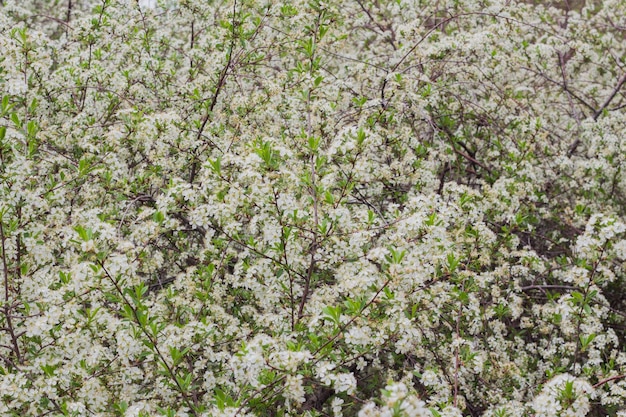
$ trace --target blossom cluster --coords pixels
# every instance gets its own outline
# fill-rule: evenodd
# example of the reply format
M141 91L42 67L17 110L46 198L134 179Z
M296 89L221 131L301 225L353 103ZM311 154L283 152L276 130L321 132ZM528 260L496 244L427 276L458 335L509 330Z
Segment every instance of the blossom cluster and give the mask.
M139 0L1 0L0 11L0 416L488 416L626 416L626 188L625 1L417 0Z

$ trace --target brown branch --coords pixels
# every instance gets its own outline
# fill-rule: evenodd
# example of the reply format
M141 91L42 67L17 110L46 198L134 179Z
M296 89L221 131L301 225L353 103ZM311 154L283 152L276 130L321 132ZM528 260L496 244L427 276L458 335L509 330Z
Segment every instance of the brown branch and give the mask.
M469 161L473 164L478 166L482 168L489 173L493 173L492 172L491 168L484 164L479 161L472 156L462 151L457 148L457 143L461 144L462 147L467 150L467 148L461 141L457 141L453 133L452 133L448 127L440 128L434 121L430 123L432 127L445 133L449 140L455 153Z
M64 26L65 26L68 31L73 29L68 23L69 21L67 22L52 16L45 15L41 14L33 14L32 17L37 17L45 19L54 21ZM2 4L0 1L0 5Z
M595 112L595 108L585 100L574 92L574 91L570 89L569 85L564 85L563 83L553 79L548 76L542 72L526 67L519 67L522 69L532 73L541 77L547 81L563 88L563 91L567 92L568 94L585 107L590 110Z
M596 120L608 106L620 90L624 83L626 83L626 73L624 73L618 82L617 86L614 89L610 95L603 104L596 112L593 117L595 121Z
M454 407L457 407L458 403L459 381L460 361L460 346L457 344L455 351L455 361L454 384L453 403ZM463 305L461 301L459 303L459 310L457 314L455 328L456 337L458 342L460 338L460 322L463 309Z
M420 44L426 40L429 35L443 26L447 25L450 21L464 17L475 16L481 16L490 17L498 19L502 19L508 22L512 22L524 26L530 27L551 35L563 41L567 41L567 39L555 32L546 29L534 24L529 23L510 17L500 15L496 13L480 12L467 12L451 16L443 20L435 25L411 47L393 67L390 72L395 72L399 67L417 48Z
M69 23L71 19L72 7L72 0L69 0L66 14L66 23L70 24Z
M0 216L0 236L2 251L3 271L5 292L4 297L5 304L3 309L5 314L7 324L8 332L11 338L12 349L17 359L18 363L22 363L22 357L18 342L18 336L16 336L14 327L11 318L11 311L14 306L9 306L10 297L9 296L10 291L9 280L9 274L8 263L6 255L6 239L3 228L4 229Z
M599 387L606 383L610 382L611 381L621 379L626 377L626 374L621 374L623 375L617 375L600 381L592 386L594 389Z
M345 330L355 321L360 318L362 313L367 309L375 302L378 297L390 283L393 277L389 275L388 278L378 291L374 295L360 311L358 315L356 315L338 329L337 333L325 343L313 352L313 356L315 356L324 349L331 344L342 335ZM321 357L314 361L313 361L312 365L315 365L323 359Z
M594 112L593 118L595 122L599 117L609 105L621 89L626 81L626 71L621 77L618 82L616 86L599 109ZM580 140L578 137L570 146L568 152L568 156L571 156L575 152L577 148L580 144Z
M520 290L524 291L531 290L540 290L553 289L574 290L579 289L578 287L567 285L530 285L528 286L520 287Z
M140 329L153 346L155 355L156 354L161 361L168 375L182 396L185 404L189 408L192 415L197 416L198 414L187 393L180 384L179 380L176 376L175 369L170 366L167 361L165 356L158 347L158 342L155 335L152 335L141 322L138 312L138 309L127 299L123 288L120 287L119 282L114 279L105 266L103 261L99 260L96 262L100 267L108 279L113 285L120 297L120 298L125 305L130 308L134 319Z
M235 0L233 7L233 16L231 24L232 29L231 34L231 40L229 50L227 54L227 61L221 72L213 95L209 107L202 120L202 123L197 133L196 138L198 142L201 138L204 130L213 111L220 93L224 86L227 75L232 62L233 54L235 43L236 11L237 1ZM193 183L198 167L198 163L194 155L194 159L190 174L189 183Z
M303 313L306 302L310 291L310 287L315 266L316 263L315 256L317 248L317 237L315 237L311 250L310 257L310 262L305 280L305 285L299 306L297 318L296 323L303 317Z

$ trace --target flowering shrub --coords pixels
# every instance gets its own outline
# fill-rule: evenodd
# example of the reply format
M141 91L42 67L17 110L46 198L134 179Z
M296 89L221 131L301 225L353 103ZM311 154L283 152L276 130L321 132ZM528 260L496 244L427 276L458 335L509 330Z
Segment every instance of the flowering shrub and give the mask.
M597 416L626 414L626 304L624 300L626 248L625 116L626 2L614 0L577 5L491 0L302 1L94 0L55 2L4 0L0 2L0 207L1 275L0 340L0 411L1 415L210 416Z

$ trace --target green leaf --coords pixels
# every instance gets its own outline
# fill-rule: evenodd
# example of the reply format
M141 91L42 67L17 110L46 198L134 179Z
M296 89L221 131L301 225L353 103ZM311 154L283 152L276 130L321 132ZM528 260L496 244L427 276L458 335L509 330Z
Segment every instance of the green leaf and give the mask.
M74 227L74 229L78 234L81 239L82 240L86 242L92 239L93 237L93 233L91 229L89 228L85 228L80 225L78 225Z
M40 368L44 371L45 375L49 377L53 377L57 368L60 366L58 365L51 365L45 364L47 365L40 365Z
M347 310L346 311L349 315L355 316L359 315L365 307L366 303L365 299L361 297L360 297L356 299L349 299L345 301L344 302L344 306L345 304Z
M385 259L391 264L400 264L405 256L406 252L405 250L400 250L402 251L397 250L391 246L388 246L388 251L389 249L390 254L385 256Z
M175 377L178 385L180 388L182 392L188 392L192 382L193 374L190 372L183 377L177 376Z
M328 307L323 308L324 317L332 321L338 328L341 324L340 320L341 314L341 307L339 306L335 307L331 306L326 306Z
M334 198L333 194L328 190L326 190L325 195L325 202L330 205L333 205L335 201Z
M3 96L0 109L1 111L0 116L4 117L11 109L13 107L10 103L10 98L8 95L4 96Z
M596 336L595 334L591 334L587 336L585 336L581 334L579 337L581 345L581 349L584 353Z
M22 128L22 123L17 113L13 112L10 117L13 122L15 126L18 130Z
M321 142L321 138L312 136L308 136L308 149L314 153L318 151Z
M125 401L120 401L120 402L113 404L113 407L119 415L124 415L129 406L127 402Z
M214 160L208 160L210 168L219 176L221 177L221 157L218 157Z
M159 224L163 223L165 217L163 213L159 211L156 211L152 216L154 221Z
M32 101L29 107L29 113L33 113L35 112L37 108L39 103L37 98L35 96Z
M257 141L255 145L255 153L257 153L265 163L267 167L272 170L277 170L279 166L279 158L278 153L273 150L271 142L265 141Z
M68 284L71 280L71 272L65 273L63 271L59 271L59 277L62 283L64 284Z
M227 394L223 390L219 388L214 388L214 398L213 403L217 406L220 411L224 411L225 407L234 407L239 404Z
M357 132L357 138L356 136L357 142L357 143L360 147L363 144L366 138L366 136L365 132L361 127Z
M90 172L96 168L96 166L95 165L91 165L94 158L86 156L79 160L78 169L79 176L85 176Z
M355 97L357 98L353 98L352 101L356 106L360 108L364 106L367 101L367 97Z
M433 408L429 408L429 410L432 414L433 417L441 417L441 415L437 410Z
M460 263L460 260L456 258L454 254L450 252L447 256L447 261L448 273L452 273L456 270Z

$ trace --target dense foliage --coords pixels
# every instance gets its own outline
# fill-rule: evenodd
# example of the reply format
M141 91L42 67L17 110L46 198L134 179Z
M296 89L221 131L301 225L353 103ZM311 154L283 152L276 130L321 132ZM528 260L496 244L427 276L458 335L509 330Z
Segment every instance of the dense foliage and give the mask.
M4 416L480 416L545 416L626 415L626 272L626 187L625 164L626 1L610 0L572 7L497 0L284 0L176 0L152 2L130 0L0 1L0 280L0 414Z

